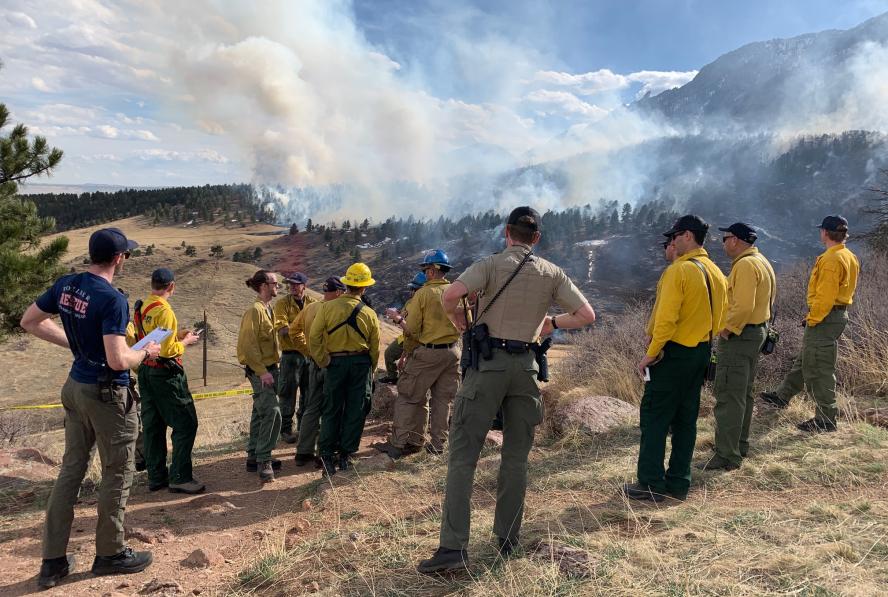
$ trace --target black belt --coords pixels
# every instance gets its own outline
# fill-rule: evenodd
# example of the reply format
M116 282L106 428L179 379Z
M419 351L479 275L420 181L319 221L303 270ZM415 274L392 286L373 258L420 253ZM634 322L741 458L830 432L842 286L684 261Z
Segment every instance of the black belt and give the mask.
M433 343L423 344L424 348L435 349L448 349L453 347L457 343L453 342L454 343L431 344Z
M282 354L298 354L302 355L303 354L301 351L297 350L293 349L295 350L284 350L283 349Z
M767 322L761 322L763 323L753 324L748 324L743 328L756 328L765 327L767 324Z
M491 347L503 350L511 354L520 354L528 352L533 344L530 343L516 340L504 339L490 337L489 339Z
M834 310L843 311L847 310L848 305L836 305L831 309Z
M350 356L368 355L370 351L350 351L334 352L329 354L330 358Z

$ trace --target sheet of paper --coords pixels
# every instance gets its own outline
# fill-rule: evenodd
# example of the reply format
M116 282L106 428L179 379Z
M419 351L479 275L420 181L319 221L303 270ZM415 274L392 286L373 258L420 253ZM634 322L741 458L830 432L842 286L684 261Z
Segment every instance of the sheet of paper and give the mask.
M135 343L132 347L135 350L140 350L144 348L146 344L153 341L159 344L169 337L172 333L172 330L164 328L155 328L141 340Z

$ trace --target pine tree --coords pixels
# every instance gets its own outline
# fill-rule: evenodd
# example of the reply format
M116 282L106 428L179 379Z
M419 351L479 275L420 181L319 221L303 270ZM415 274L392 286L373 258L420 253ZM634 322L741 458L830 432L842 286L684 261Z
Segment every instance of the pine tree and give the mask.
M58 262L67 250L68 238L60 237L41 247L41 237L55 230L55 221L51 218L40 217L34 202L17 195L18 187L26 178L49 174L59 163L63 154L61 150L49 147L44 137L37 136L29 142L26 126L17 123L7 135L0 133L0 338L17 328L21 315L37 294L49 285L63 271ZM9 113L4 104L0 104L0 131L9 124Z

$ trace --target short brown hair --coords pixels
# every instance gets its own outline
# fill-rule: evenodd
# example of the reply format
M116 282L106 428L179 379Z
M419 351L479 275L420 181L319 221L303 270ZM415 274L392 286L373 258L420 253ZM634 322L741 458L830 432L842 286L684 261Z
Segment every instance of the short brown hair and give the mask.
M848 231L847 227L841 227L838 229L833 231L831 230L826 230L827 237L834 242L843 242L847 239L848 235Z
M514 240L521 243L528 244L533 242L535 231L528 227L522 226L519 219L519 223L514 225L510 224L506 224L508 229L510 237Z

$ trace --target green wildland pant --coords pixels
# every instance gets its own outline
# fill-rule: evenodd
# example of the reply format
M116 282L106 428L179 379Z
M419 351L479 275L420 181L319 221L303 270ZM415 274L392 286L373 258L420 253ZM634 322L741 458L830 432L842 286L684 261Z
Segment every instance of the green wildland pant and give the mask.
M308 365L309 359L297 351L286 351L281 355L280 372L280 390L279 395L281 415L281 432L292 433L294 428L293 424L294 414L296 417L296 430L299 430L304 408L304 398L308 392ZM297 410L297 389L299 393L299 405Z
M749 435L754 403L754 384L761 348L767 334L767 328L763 325L753 326L748 324L740 334L726 339L720 339L718 345L718 365L713 389L716 401L714 410L715 428L715 448L718 455L738 466L749 451Z
M187 483L192 480L192 451L198 427L197 415L185 373L165 368L155 368L144 365L138 371L139 387L141 391L141 408L143 447L149 485L159 485L168 481L173 484ZM172 428L172 457L168 472L167 466L167 428Z
M370 397L370 376L372 372L369 355L334 356L326 369L324 384L324 393L318 450L320 456L332 456L336 453L349 454L356 452L359 447Z
M43 559L61 558L66 554L74 512L74 507L94 449L97 445L102 471L102 478L98 489L96 535L96 556L112 556L124 551L124 516L134 470L134 454L138 420L136 410L129 402L126 387L113 390L113 401L102 402L98 385L78 383L69 377L62 388L61 399L65 414L65 450L58 477L49 496L43 539Z
M395 339L388 346L384 352L384 358L385 366L388 377L397 379L399 374L397 366L397 362L403 354L403 343Z
M453 403L449 440L449 457L439 545L449 549L467 549L469 543L473 481L478 460L493 418L500 408L503 413L503 441L497 485L497 496L493 530L498 537L517 542L522 521L527 481L527 458L533 442L535 428L543 419L543 406L535 379L537 369L533 353L512 354L494 348L491 360L479 360L479 369L469 369Z
M837 412L835 372L836 368L838 340L849 321L846 309L833 309L819 325L806 327L803 336L801 352L795 359L791 368L776 392L779 398L787 402L806 387L816 403L815 417L836 423Z
M639 483L650 487L654 492L684 497L688 492L691 479L691 464L696 438L696 427L699 411L700 395L710 354L708 341L691 348L669 341L664 348L664 358L650 369L652 380L646 383L640 406L640 423L641 436L638 460L637 473ZM671 452L668 469L664 470L666 440L670 426L672 430Z
M326 372L317 366L313 360L309 360L308 368L309 376L308 393L302 396L301 406L304 406L300 427L296 454L315 454L320 427L321 414L324 401L324 384Z
M254 459L258 462L270 461L272 450L276 444L279 437L281 425L281 412L277 394L280 379L278 366L272 366L267 368L274 378L274 384L269 387L263 387L259 376L251 372L249 378L253 391L253 406L251 414L249 439L247 449L247 455L250 460Z

